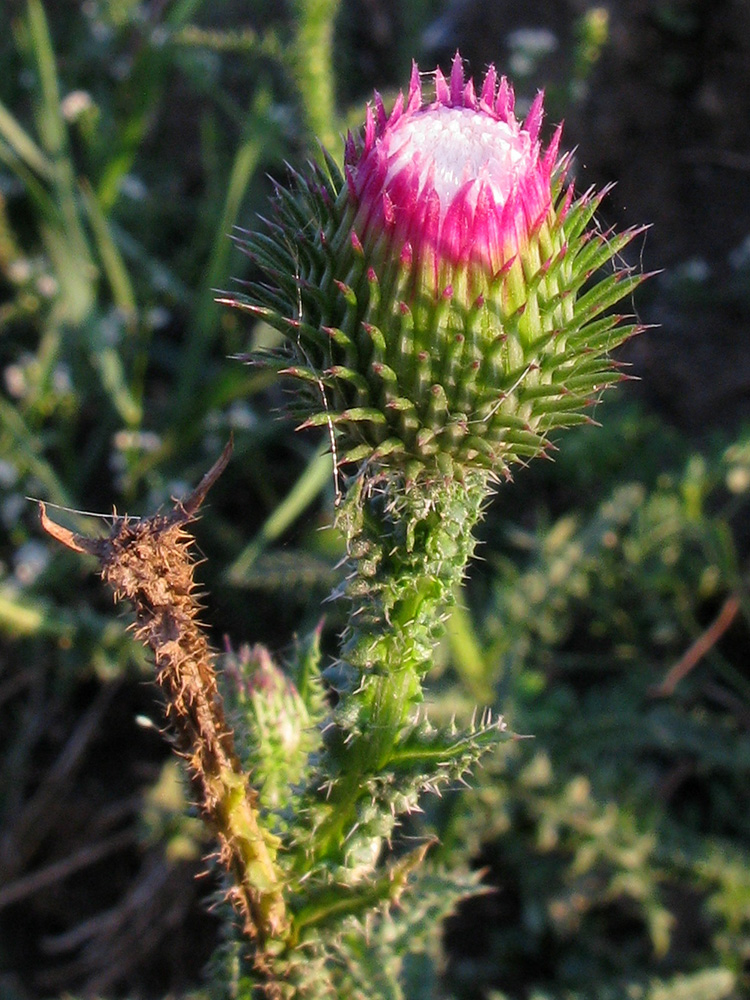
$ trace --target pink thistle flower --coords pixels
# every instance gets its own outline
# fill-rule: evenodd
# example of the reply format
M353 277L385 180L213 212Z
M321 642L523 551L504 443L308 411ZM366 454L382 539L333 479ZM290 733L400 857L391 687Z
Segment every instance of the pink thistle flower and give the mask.
M357 210L353 227L360 241L377 253L408 254L414 269L435 294L452 282L455 270L468 274L474 294L528 247L530 237L548 216L552 202L552 182L561 131L559 127L543 156L538 136L542 118L542 93L538 94L523 124L514 117L514 93L504 76L498 81L494 67L487 72L479 96L471 80L465 81L461 59L457 52L448 82L438 68L435 75L435 101L424 105L419 73L415 63L406 100L400 95L389 117L378 94L374 108L368 107L364 135L359 147L351 136L346 145L346 178Z

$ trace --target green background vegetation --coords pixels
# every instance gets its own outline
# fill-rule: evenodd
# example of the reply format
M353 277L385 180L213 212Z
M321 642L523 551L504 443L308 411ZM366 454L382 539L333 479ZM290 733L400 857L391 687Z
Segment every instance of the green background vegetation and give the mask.
M334 485L324 439L295 431L276 414L286 390L231 358L274 335L213 303L214 293L250 273L228 235L266 212L273 179L317 153L316 135L338 154L342 130L357 124L373 84L390 94L430 43L441 57L473 45L439 0L390 3L311 0L229 2L98 0L81 3L6 2L0 12L0 771L0 994L15 1000L62 994L154 997L196 990L219 931L205 907L216 887L199 858L211 848L186 805L176 768L156 729L161 723L148 663L86 564L42 538L31 496L83 511L150 513L197 482L233 433L236 453L198 527L208 622L216 645L264 642L280 655L325 613L324 646L332 655L342 621L336 603L322 604L336 579L341 545L330 529ZM750 990L750 606L747 577L750 440L729 398L711 423L668 400L670 383L653 384L646 353L628 355L645 376L644 392L625 385L596 412L603 425L560 436L557 461L533 464L501 487L481 531L482 548L430 680L434 713L467 718L477 703L503 712L520 739L476 775L474 789L429 802L405 833L439 835L435 856L452 867L483 868L489 892L465 903L445 928L446 959L420 967L408 998L543 1000L738 1000ZM581 118L596 84L599 58L618 42L598 7L569 20L549 68L538 36L497 43L497 61L511 50L521 100L546 83L550 120ZM727 245L728 265L721 283L688 251L642 290L641 318L665 323L643 339L658 340L690 316L723 325L741 346L750 311L750 255ZM667 98L684 98L703 24L699 3L648 4L649 25L669 47L657 81ZM659 685L722 611L729 626L672 691ZM57 512L75 530L104 530L95 518ZM697 393L710 371L686 357Z

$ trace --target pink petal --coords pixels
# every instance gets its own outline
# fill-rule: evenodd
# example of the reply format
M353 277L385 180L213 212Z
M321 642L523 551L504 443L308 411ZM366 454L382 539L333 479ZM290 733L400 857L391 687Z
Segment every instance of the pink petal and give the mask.
M373 147L375 139L375 122L371 105L368 104L366 111L365 132L364 136L365 148L365 152L369 151Z
M387 116L384 107L381 95L378 91L374 91L374 96L376 111L377 129L379 135L384 129L387 122Z
M508 83L507 79L504 75L500 81L497 96L495 102L495 111L499 118L504 121L509 122L513 116L514 104L514 94L512 89Z
M541 90L537 92L524 123L524 129L529 133L532 143L536 142L542 122L544 93Z
M402 116L404 109L404 97L403 92L399 92L388 120L388 125L392 127L395 125Z
M436 102L442 105L450 106L450 93L444 76L440 68L437 68L435 74L435 80Z
M417 62L413 61L410 81L407 110L407 113L412 114L421 107L422 101L422 96L421 81Z
M457 50L452 63L450 81L450 101L453 106L462 106L462 100L464 84L464 77L463 66L459 52Z
M495 68L492 63L488 69L483 83L480 101L480 107L484 110L494 114L494 108L495 94L497 83L497 77Z

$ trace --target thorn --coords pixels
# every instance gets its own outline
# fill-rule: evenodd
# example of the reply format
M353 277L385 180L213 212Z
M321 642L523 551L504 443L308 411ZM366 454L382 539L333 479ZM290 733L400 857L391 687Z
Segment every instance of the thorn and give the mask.
M176 510L181 509L187 519L192 519L202 504L208 492L227 467L233 451L233 438L231 435L219 458L212 467L203 477L193 492L183 502L177 501Z

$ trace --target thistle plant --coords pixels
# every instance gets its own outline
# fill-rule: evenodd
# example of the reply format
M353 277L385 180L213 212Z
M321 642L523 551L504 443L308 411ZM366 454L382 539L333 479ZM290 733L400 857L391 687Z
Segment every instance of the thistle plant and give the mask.
M566 179L571 157L559 154L559 127L545 148L539 139L544 105L539 94L522 122L515 115L513 90L491 67L476 91L456 54L449 80L436 70L432 98L426 101L416 65L408 88L388 114L377 94L361 134L347 137L343 170L328 156L277 190L273 218L239 241L262 275L239 294L221 300L282 331L283 347L248 358L294 381L292 408L302 427L322 427L329 436L338 487L335 522L346 542L347 568L339 596L350 608L337 660L323 669L317 633L302 643L284 674L266 654L226 655L221 705L212 653L192 641L175 650L176 634L196 628L194 604L181 620L154 610L157 605L183 605L193 577L185 567L185 525L196 513L206 486L170 517L140 523L132 538L157 535L159 587L120 572L125 529L105 548L74 544L98 555L112 585L135 604L141 635L155 650L165 693L209 820L217 831L245 933L224 948L220 978L234 978L233 994L291 998L401 996L409 949L425 947L440 917L475 883L464 875L433 871L424 861L428 843L408 853L397 848L398 819L419 807L420 796L455 782L509 735L502 720L486 713L461 727L437 728L423 706L423 682L475 545L474 532L493 488L517 464L550 452L552 431L591 421L588 411L606 388L625 377L609 353L639 329L629 317L611 311L644 277L617 262L619 253L641 230L602 232L593 219L606 190L576 195ZM163 547L180 546L180 560L164 557Z

